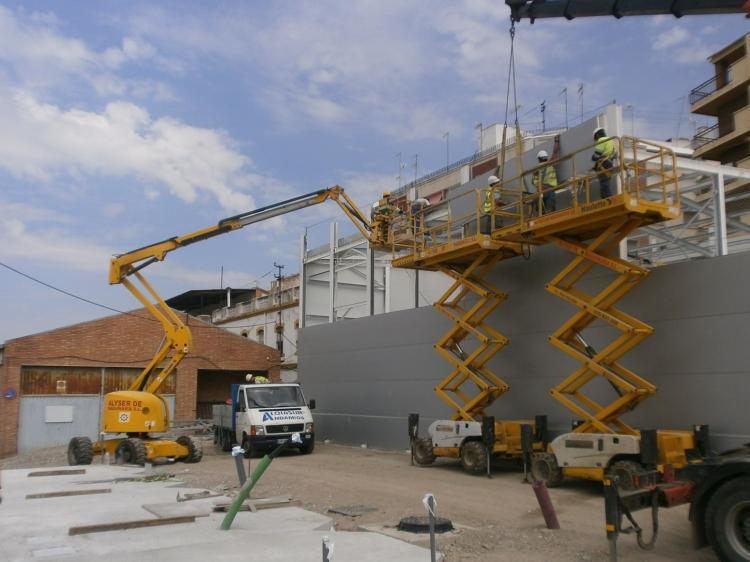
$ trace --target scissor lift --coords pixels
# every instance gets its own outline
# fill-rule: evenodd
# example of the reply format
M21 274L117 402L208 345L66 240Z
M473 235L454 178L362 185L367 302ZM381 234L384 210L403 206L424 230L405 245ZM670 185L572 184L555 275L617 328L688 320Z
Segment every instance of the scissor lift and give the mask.
M477 421L497 398L509 390L507 385L489 369L488 363L509 341L484 322L506 296L488 283L487 276L496 262L523 254L532 246L553 244L574 254L573 260L547 285L547 290L579 310L549 338L551 343L583 364L551 391L552 395L581 419L572 432L556 438L547 449L533 453L532 469L536 477L554 486L566 476L601 480L607 471L630 477L644 457L678 468L686 464L695 448L694 434L686 431L658 431L647 455L642 455L640 433L621 418L657 390L655 386L622 365L620 359L652 333L652 327L616 308L618 302L649 274L647 270L620 257L620 245L631 232L641 226L679 218L680 208L674 153L663 147L626 136L617 140L620 161L610 173L612 183L619 185L619 193L605 199L598 198L598 172L589 169L593 145L559 159L553 165L565 169L567 179L556 187L557 196L571 199L554 212L544 213L542 193L529 192L533 176L543 171L544 166L515 175L493 190L504 203L492 205L492 230L487 235L473 234L481 230L481 189L447 201L448 215L436 226L425 216L409 217L393 223L390 241L398 253L393 266L443 271L455 280L434 306L455 323L435 347L453 365L453 370L434 390L454 411L452 424L467 424L462 428L440 420L430 427L432 454L417 454L416 459L431 462L435 456L462 456L463 438L482 432ZM520 425L531 421L497 422L498 435L507 437L502 447L495 445L494 451L520 456ZM599 320L617 329L621 334L599 351L586 342L583 332ZM605 287L591 295L581 288L583 279L598 266L615 274ZM584 393L584 387L600 378L610 383L617 397L605 405ZM475 197L476 204L469 215L453 217L452 208L467 207L457 202L462 197ZM469 351L464 349L463 341L470 338L478 343ZM441 435L453 439L443 446ZM477 300L461 305L472 294ZM427 444L422 440L420 453L424 453Z

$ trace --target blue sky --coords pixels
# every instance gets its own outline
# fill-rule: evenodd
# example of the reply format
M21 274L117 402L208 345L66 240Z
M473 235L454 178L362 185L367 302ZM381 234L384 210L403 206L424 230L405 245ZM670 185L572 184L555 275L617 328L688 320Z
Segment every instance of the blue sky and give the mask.
M107 285L108 256L216 223L231 214L339 182L364 207L382 190L395 187L399 151L408 163L419 153L419 175L445 165L445 132L449 132L451 160L476 150L475 124L503 122L509 42L507 9L501 0L290 2L0 2L0 261L55 286L118 309L133 309L137 304L123 287ZM583 81L585 113L613 99L636 108L624 115L637 134L652 138L688 136L700 122L687 113L685 96L712 73L706 57L747 31L747 20L740 15L675 19L671 17L522 22L516 35L521 125L540 127L539 103L546 99L548 127L564 123L563 88L568 87L570 122L579 115L577 85ZM306 227L339 216L334 205L307 210L178 251L146 271L165 298L189 289L218 288L223 266L225 284L237 287L268 283L274 259L297 271L299 238ZM53 291L0 267L0 341L105 315L109 312ZM326 236L325 223L309 229L318 240ZM413 167L402 172L412 179Z

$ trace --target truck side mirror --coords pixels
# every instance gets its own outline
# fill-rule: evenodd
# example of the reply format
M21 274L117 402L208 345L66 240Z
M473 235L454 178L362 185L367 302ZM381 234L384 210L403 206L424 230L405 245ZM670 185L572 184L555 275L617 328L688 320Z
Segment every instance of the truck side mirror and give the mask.
M316 403L315 399L311 399L310 401L309 399L308 407L310 410L314 410L316 407Z

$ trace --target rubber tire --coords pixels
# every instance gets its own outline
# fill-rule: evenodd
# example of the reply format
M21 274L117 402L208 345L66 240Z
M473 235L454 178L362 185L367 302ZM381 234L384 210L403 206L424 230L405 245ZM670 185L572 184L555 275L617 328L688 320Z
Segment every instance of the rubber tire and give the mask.
M732 478L723 484L713 492L707 504L705 520L707 537L719 559L726 562L745 562L750 559L750 477ZM727 518L733 518L731 526L725 525ZM740 513L732 514L733 509L740 509ZM744 521L740 518L744 513Z
M243 456L245 459L249 459L253 458L256 453L247 436L243 434L242 448L244 451Z
M487 471L487 453L485 445L480 441L468 441L463 443L460 450L460 458L461 464L465 471L472 474L485 474Z
M75 437L70 440L67 455L69 465L73 466L78 465L91 465L93 458L93 449L91 440L87 437Z
M188 448L189 452L188 456L178 459L181 461L187 463L196 463L200 462L203 456L202 448L200 443L188 436L179 436L176 441L180 445L182 445Z
M530 469L533 479L544 482L547 488L553 488L561 485L563 481L563 474L557 463L555 456L550 453L532 453Z
M144 466L147 459L147 453L145 443L140 438L126 438L119 442L115 451L115 457L117 464L131 464Z
M299 447L299 451L303 454L308 455L306 454L311 454L314 450L315 446L315 442L314 437L309 441L307 442L303 445Z
M621 460L613 463L609 466L606 472L607 477L616 482L618 488L623 491L632 491L636 489L634 476L644 471L644 467L636 461L628 460Z
M419 438L414 440L413 449L413 454L414 462L419 466L428 466L434 463L436 456L433 451L432 439L428 437L426 438Z
M233 444L232 442L232 438L230 430L223 428L222 429L221 451L226 452L231 452Z

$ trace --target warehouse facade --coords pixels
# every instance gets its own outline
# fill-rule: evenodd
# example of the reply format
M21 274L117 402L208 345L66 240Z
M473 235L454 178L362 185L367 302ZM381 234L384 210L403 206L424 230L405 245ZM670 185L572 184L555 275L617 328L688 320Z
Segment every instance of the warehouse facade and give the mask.
M6 341L2 350L0 369L0 388L3 394L0 410L0 457L35 448L62 445L75 435L98 436L102 396L110 391L126 389L152 357L163 337L162 326L143 309ZM274 380L279 378L280 355L277 350L215 327L189 316L180 315L193 333L193 350L179 365L175 374L167 379L160 390L170 404L174 421L185 421L210 417L211 404L224 402L230 395L231 384L245 381L246 373L263 374Z

